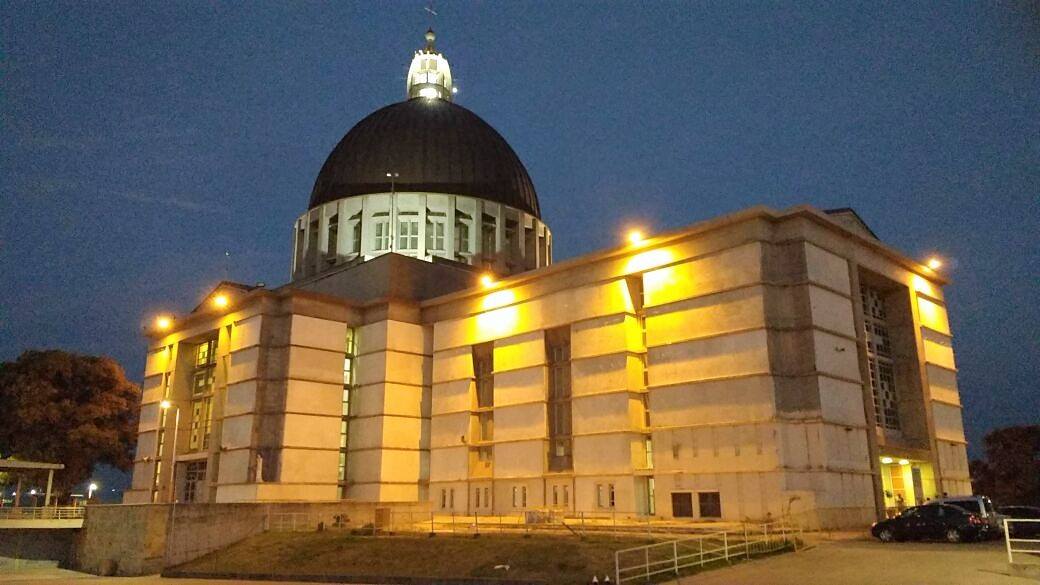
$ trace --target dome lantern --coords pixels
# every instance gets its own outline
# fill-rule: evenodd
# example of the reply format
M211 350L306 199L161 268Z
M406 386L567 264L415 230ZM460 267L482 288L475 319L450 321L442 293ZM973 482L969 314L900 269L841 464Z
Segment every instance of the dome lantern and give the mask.
M430 98L437 98L452 101L453 87L450 67L446 58L435 50L434 43L436 36L431 28L425 35L426 44L425 48L416 52L410 65L407 77L406 92L409 99L417 97Z

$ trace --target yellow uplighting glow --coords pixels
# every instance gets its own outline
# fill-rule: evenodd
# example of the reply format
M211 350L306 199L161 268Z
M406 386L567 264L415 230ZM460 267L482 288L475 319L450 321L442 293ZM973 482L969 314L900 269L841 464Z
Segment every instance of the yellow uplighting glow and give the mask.
M160 316L156 318L155 323L156 328L160 330L166 330L170 328L172 324L172 319L167 316Z
M633 229L628 232L627 237L628 242L632 245L637 245L643 241L644 237L643 233L639 230Z
M212 301L215 307L222 308L227 307L229 303L229 300L227 296L223 294L219 294L214 297Z
M496 283L492 275L488 273L481 275L479 282L485 288L489 288L491 287Z
M655 249L642 252L631 257L625 265L625 273L631 273L642 272L650 269L659 267L672 261L673 256L669 251L662 249Z
M914 274L911 279L913 287L915 291L936 298L939 296L937 289L926 279L919 275Z
M172 403L168 400L162 400L160 403L160 408L165 409L169 409L172 405Z
M910 464L910 461L906 459L900 459L899 462L900 465L905 466Z
M509 335L513 333L519 322L519 308L515 305L516 295L513 290L503 289L489 294L482 299L481 308L485 311L477 315L476 320L480 335L487 338L495 338Z
M893 458L889 457L882 457L880 461L884 464L890 464L894 462Z
M939 270L943 266L943 262L938 258L933 256L927 260L927 265L929 269L935 270Z
M516 295L512 290L504 289L489 294L482 300L481 305L482 309L487 310L498 308L513 303L516 299Z

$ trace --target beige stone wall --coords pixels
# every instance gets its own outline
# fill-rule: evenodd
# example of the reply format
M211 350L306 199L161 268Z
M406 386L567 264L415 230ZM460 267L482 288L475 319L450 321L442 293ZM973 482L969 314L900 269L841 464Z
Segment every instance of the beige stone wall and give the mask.
M407 312L399 311L397 319L381 319L362 326L358 332L357 388L355 409L350 424L348 467L348 498L361 501L410 502L425 500L429 469L431 386L431 336L429 328L417 323L400 320Z
M470 486L489 481L474 474L467 456L473 395L471 345L493 340L495 347L495 511L512 510L511 490L541 475L543 482L528 487L528 507L546 507L547 501L533 502L556 477L546 471L544 409L544 330L563 325L571 326L575 470L562 479L573 484L572 509L595 510L596 484L614 483L617 510L638 514L642 476L653 474L658 514L670 515L670 492L720 491L725 519L811 512L816 523L865 523L875 513L878 452L860 349L858 270L874 271L919 299L922 288L932 292L919 326L916 307L899 325L928 360L899 374L907 378L907 449L951 472L962 462L963 434L952 371L952 358L939 287L920 267L810 211L779 217L749 213L745 219L577 262L563 263L539 276L512 278L493 290L426 302L423 319L434 324L431 501L437 507L442 487L472 496ZM646 360L655 467L646 470L640 393L644 391L638 305L630 296L624 278L641 273L645 295ZM938 403L920 393L924 378L933 379ZM939 448L933 451L929 437L937 437ZM454 498L456 512L467 505Z
M429 502L436 511L499 513L551 507L590 512L646 514L649 479L653 479L657 515L672 516L671 493L691 493L698 517L696 492L719 491L724 519L761 518L791 513L828 525L863 523L881 506L879 455L893 454L929 464L941 489L953 493L967 489L967 466L950 328L939 277L874 241L842 229L810 209L781 214L757 208L651 240L513 277L486 289L470 289L417 304L387 298L358 308L318 297L277 296L201 320L157 342L147 360L135 480L127 501L146 496L163 373L172 367L174 392L186 392L180 343L219 328L227 350L218 444L210 455L217 501L335 499L342 387L343 343L347 325L359 327L356 391L349 435L348 498L360 501ZM883 288L892 307L894 340L905 359L899 367L901 432L877 432L866 369L859 291L861 280ZM573 469L549 472L548 453L546 329L568 327L571 343ZM493 343L495 396L493 438L481 442L477 422L472 347L485 342ZM258 452L270 457L277 471L263 482L258 477ZM478 446L493 453L490 466L479 461ZM602 497L612 489L613 509Z

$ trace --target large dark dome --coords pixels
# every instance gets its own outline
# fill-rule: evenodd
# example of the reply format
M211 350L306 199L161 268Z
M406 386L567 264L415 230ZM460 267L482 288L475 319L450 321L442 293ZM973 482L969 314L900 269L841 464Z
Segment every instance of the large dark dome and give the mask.
M443 99L415 98L380 109L365 118L350 130L332 151L317 177L310 200L310 208L348 196L392 191L387 172L395 172L394 187L396 191L435 192L470 196L501 203L541 217L537 197L527 171L513 150L497 131L479 117L465 108Z

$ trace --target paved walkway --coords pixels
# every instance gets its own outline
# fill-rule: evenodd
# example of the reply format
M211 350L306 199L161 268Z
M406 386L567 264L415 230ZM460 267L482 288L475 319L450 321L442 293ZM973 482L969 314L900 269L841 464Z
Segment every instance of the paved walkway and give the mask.
M823 541L806 550L735 565L672 581L668 585L874 585L881 583L906 583L916 585L1037 585L1037 580L1009 575L1002 541L953 545L942 543L904 543L884 544L860 538ZM99 577L53 568L39 568L13 572L0 572L0 585L55 585L69 583L87 585L229 585L294 585L293 582L207 580L203 579L162 579L157 576L135 577Z
M900 543L884 544L871 540L848 540L825 541L807 550L749 562L672 581L671 585L873 585L881 583L911 583L915 585L1037 585L1038 580L1009 576L1003 541L959 544L933 543Z
M140 577L99 577L87 574L57 569L29 570L16 573L8 573L0 572L0 585L62 585L66 583L72 583L78 585L298 585L298 582L258 581L241 581L194 579L164 579L156 575Z

